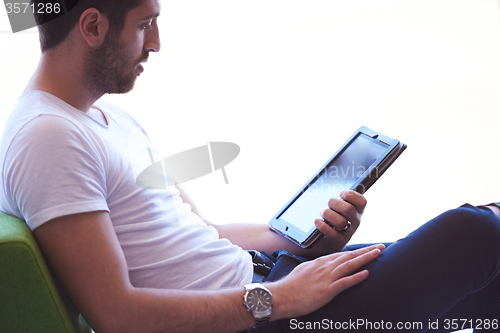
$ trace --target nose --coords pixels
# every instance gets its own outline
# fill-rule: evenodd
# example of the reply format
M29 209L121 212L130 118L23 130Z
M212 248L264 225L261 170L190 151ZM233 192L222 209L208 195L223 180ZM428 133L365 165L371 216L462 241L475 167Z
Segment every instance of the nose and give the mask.
M149 30L147 34L147 38L145 42L144 49L149 52L159 52L161 47L161 44L159 34L159 29L156 20L154 20L153 25L153 29Z

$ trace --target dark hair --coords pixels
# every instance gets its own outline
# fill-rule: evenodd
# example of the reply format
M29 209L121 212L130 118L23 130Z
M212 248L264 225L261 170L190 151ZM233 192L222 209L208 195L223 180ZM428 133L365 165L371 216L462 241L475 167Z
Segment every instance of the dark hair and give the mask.
M38 6L42 6L55 3L55 1L39 0L30 0L34 5L34 11L35 21L38 27L40 40L40 44L42 52L54 47L58 45L65 40L69 33L76 25L79 21L81 14L86 10L90 8L95 8L108 18L110 25L110 30L115 31L121 31L124 25L126 16L129 11L139 6L143 0L68 0L56 1L62 4L57 14L54 10L49 13L37 10Z

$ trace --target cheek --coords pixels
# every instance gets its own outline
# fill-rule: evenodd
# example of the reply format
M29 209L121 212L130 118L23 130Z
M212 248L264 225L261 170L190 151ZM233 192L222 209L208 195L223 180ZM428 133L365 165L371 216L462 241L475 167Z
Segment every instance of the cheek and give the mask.
M127 65L135 67L136 66L143 60L141 60L143 52L142 46L141 48L138 43L137 45L129 45L125 51L121 58L123 59L123 65Z
M127 58L135 60L139 58L143 54L144 44L144 32L137 30L139 31L129 32L126 35L122 35L121 43L124 44Z
M139 39L135 42L134 47L135 54L142 54L144 47L144 42L142 38L140 39Z
M134 49L140 52L141 54L144 48L145 40L145 32L143 31L138 31L136 34L132 43Z

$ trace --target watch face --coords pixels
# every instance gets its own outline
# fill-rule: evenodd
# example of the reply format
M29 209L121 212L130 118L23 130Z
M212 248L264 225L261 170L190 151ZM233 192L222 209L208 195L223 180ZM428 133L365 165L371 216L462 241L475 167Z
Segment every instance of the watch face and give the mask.
M254 289L249 292L246 299L247 305L251 310L258 312L262 312L268 310L272 305L272 299L271 294L267 291L263 289Z

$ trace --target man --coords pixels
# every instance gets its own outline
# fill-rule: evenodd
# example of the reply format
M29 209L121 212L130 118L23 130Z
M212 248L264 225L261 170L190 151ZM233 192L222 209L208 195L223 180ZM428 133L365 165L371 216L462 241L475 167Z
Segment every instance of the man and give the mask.
M286 331L304 327L303 321L286 321L282 318L295 318L317 322L339 320L340 328L349 329L342 324L351 318L368 318L387 321L403 315L397 302L408 301L407 309L426 309L425 321L442 317L446 313L459 308L456 304L470 295L482 300L479 290L488 290L500 268L498 262L500 230L496 207L484 208L466 207L447 213L403 241L392 245L380 256L383 245L365 247L352 251L341 252L359 225L366 202L364 197L354 192L344 192L339 199L331 199L321 216L335 228L318 219L315 226L326 236L312 250L303 250L270 230L267 225L209 226L190 209L188 197L174 186L165 190L150 190L137 187L134 175L143 165L129 151L128 138L148 139L139 125L124 112L98 100L104 93L124 93L131 90L149 54L160 50L157 18L160 12L159 0L81 0L71 12L39 27L42 50L40 63L8 122L0 148L1 176L0 210L26 220L46 257L71 298L96 332L151 332L160 331L233 332L248 329L257 324L267 331ZM249 249L269 252L283 249L302 257L317 258L301 264L283 279L256 287L258 291L272 298L272 309L258 299L257 306L266 307L266 313L250 312L243 306L244 296L252 292L253 267ZM452 291L444 293L439 308L432 296L442 289L444 273L455 275L463 272L462 264L479 276L469 276ZM478 242L478 237L465 236L464 228L474 223L471 229L480 236L482 244L490 244L491 248L467 250L475 259L465 257L462 241ZM391 295L392 305L377 306L381 299L380 291ZM445 260L449 263L440 275L426 267L439 268ZM400 320L411 319L423 313L408 311ZM442 233L449 235L445 247L440 247ZM422 299L415 305L409 304L418 297ZM349 220L351 228L345 230Z

